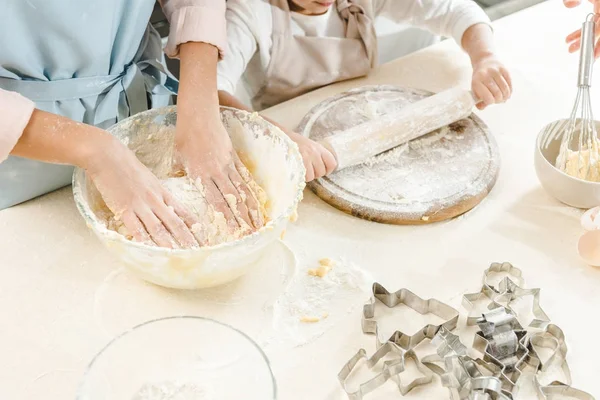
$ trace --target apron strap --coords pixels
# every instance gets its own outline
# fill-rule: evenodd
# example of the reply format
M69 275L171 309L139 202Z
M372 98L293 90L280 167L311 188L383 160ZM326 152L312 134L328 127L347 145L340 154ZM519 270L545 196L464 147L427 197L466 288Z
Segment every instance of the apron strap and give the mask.
M120 92L117 110L112 111L118 121L140 112L149 109L147 93L158 95L172 95L178 93L178 83L157 60L145 60L129 64L121 74L117 75L99 76L67 79L54 81L20 80L0 77L0 89L17 92L35 102L51 102L84 99L90 97L97 96L107 93L119 84ZM98 125L104 118L99 117L111 110L103 110L102 104L98 104L93 123ZM160 81L164 78L164 83Z
M364 7L349 0L337 0L337 10L346 22L346 38L352 38L361 39L372 68L377 65L377 39L373 21L366 13Z

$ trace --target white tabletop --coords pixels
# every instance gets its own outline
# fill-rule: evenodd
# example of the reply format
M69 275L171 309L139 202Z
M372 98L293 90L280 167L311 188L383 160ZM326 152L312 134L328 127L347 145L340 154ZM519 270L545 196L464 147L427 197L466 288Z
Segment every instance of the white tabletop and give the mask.
M556 324L562 327L570 345L568 358L575 386L600 396L597 374L600 351L597 340L595 312L600 304L600 294L594 292L600 285L600 270L585 265L577 256L575 245L580 234L579 211L562 205L547 195L539 185L533 166L534 138L545 123L569 115L576 89L577 56L567 54L563 38L584 19L584 10L568 11L559 0L552 0L496 22L497 47L511 70L515 92L509 103L478 113L496 136L503 161L498 182L488 198L472 212L453 221L421 227L390 226L362 221L335 210L307 191L299 210L300 219L288 229L285 240L300 262L309 264L321 257L344 258L366 270L391 290L407 287L423 297L434 297L460 308L461 294L479 290L483 270L493 261L510 261L523 270L528 286L542 288L542 306ZM87 362L116 334L143 321L157 317L182 314L205 315L234 325L253 336L267 320L262 305L277 295L277 286L260 276L243 278L233 290L249 295L247 301L219 304L219 292L197 293L171 291L145 284L123 270L88 230L75 208L69 188L0 212L0 314L2 318L0 329L0 399L72 399ZM363 345L370 353L374 347L374 338L361 333L359 308L355 308L319 337L305 346L283 351L266 348L278 382L280 399L344 399L336 378L339 369ZM324 88L269 110L266 114L293 127L313 105L334 94L366 84L396 84L438 91L458 84L468 85L470 74L468 60L453 43L448 41L378 68L369 77ZM415 390L408 398L444 398L447 392L437 382L429 390Z

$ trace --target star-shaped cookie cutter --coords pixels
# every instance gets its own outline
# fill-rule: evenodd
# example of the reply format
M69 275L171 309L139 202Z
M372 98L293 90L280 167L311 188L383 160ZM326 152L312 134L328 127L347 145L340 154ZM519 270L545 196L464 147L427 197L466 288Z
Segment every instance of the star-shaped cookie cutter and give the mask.
M485 289L483 286L479 292L471 293L467 293L463 295L462 300L462 304L463 308L467 311L467 318L466 322L468 326L472 326L476 325L478 320L482 317L482 312L475 312L476 303L484 299L488 302L487 309L491 310L499 307L497 303L494 302L494 297L499 294L493 292L493 297L489 297L490 291Z
M431 383L433 379L433 374L419 359L416 354L413 350L409 350L404 353L403 358L403 365L406 366L406 360L411 360L415 365L417 369L424 376L418 377L413 380L406 385L402 383L401 372L397 374L392 376L392 380L394 380L398 387L400 392L403 396L407 394L416 387L425 385Z
M362 316L362 329L365 334L375 334L378 347L390 341L407 351L412 349L426 339L433 339L442 326L450 331L456 328L458 322L459 312L455 309L444 303L435 299L431 299L425 300L415 294L407 289L401 289L395 292L391 293L379 283L374 283L372 289L372 296L368 303L364 305ZM379 332L377 320L375 318L375 308L377 302L382 302L387 308L392 308L403 304L423 315L432 314L441 318L444 322L438 325L428 324L414 334L409 335L399 330L395 331L389 339L382 339Z
M529 289L524 289L520 287L515 283L509 280L505 282L506 285L503 292L494 297L491 306L495 308L502 306L512 311L516 315L515 311L511 309L511 304L517 300L529 296L533 296L532 313L534 317L528 326L531 328L544 328L551 320L541 307L540 302L540 294L541 290L539 288Z

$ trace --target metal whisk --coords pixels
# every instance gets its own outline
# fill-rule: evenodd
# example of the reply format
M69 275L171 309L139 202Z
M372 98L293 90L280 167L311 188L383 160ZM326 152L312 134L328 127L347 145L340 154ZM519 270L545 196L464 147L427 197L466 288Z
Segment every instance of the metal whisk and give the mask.
M581 179L590 180L593 174L598 178L598 143L595 123L593 116L590 94L589 90L591 86L594 57L595 25L595 19L594 14L589 14L582 26L580 56L578 78L578 90L575 102L569 120L559 126L554 135L554 139L563 134L559 154L556 161L557 168Z

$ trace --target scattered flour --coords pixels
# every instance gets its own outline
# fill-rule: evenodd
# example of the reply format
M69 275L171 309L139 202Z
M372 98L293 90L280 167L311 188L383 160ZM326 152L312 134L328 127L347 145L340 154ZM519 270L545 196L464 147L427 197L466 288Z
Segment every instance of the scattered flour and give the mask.
M145 384L134 396L131 400L216 400L213 390L209 387L205 386L198 386L194 384L185 384L170 382L164 382L156 384Z
M399 211L419 218L432 209L442 209L455 204L456 199L483 192L490 183L489 170L494 168L492 161L498 156L495 143L481 129L473 119L464 119L424 136L372 157L362 164L341 170L319 181L323 188L337 194L343 193L343 197L353 204L378 209L382 207L394 211ZM379 86L371 89L364 88L348 94L314 113L302 129L303 133L309 132L312 139L321 140L338 131L363 124L369 120L383 115L395 113L410 103L420 100L427 95L424 91L385 86Z
M348 313L363 305L368 298L373 280L369 274L354 264L346 260L338 259L333 264L327 274L321 277L308 274L309 267L299 268L286 290L275 302L273 306L273 328L276 333L276 340L280 342L294 347L301 346L314 340L322 335Z

